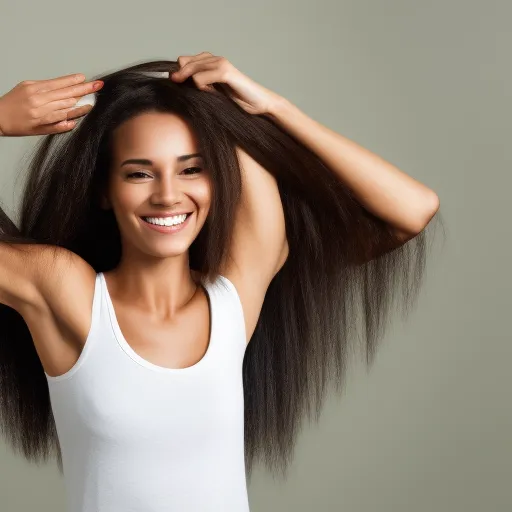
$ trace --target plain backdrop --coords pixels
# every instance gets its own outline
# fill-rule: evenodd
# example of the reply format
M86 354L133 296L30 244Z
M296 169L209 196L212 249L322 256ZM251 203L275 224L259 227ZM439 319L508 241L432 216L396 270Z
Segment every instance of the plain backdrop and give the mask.
M256 467L248 491L252 511L433 512L501 512L512 509L512 416L510 399L512 348L509 324L511 309L510 234L511 155L510 151L511 75L510 60L512 3L495 1L316 0L212 1L78 2L51 0L31 3L0 1L1 95L23 80L42 80L82 71L87 77L145 60L192 55L205 51L224 56L248 76L296 104L311 117L373 151L437 192L446 224L446 243L432 252L424 285L415 309L405 324L396 315L381 345L373 368L368 373L361 361L354 360L343 395L330 395L318 424L304 423L287 481L276 480L261 466ZM55 463L39 467L25 461L0 440L0 511L5 512L64 512L64 488ZM0 139L0 199L9 215L16 213L27 156L38 137Z

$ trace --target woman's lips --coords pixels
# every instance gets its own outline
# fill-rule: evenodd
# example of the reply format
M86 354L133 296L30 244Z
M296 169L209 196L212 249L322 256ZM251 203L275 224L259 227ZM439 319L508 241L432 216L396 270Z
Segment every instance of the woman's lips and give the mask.
M191 217L192 217L193 213L189 213L191 214L187 214L185 221L179 224L171 226L167 226L152 224L139 217L144 226L148 228L161 233L172 234L180 231L185 228L188 224Z

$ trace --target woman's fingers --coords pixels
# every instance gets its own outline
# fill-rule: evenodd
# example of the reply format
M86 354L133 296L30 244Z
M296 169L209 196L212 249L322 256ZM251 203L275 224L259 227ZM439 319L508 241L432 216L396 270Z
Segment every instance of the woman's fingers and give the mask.
M33 109L33 114L35 118L43 119L50 113L58 111L64 109L69 109L75 106L78 100L74 97L63 99L49 102L42 105Z
M74 85L79 84L85 80L85 75L81 74L74 74L45 80L31 81L27 81L25 82L32 85L37 84L36 92L43 92L66 88Z
M87 113L92 109L92 105L88 104L74 108L78 101L78 99L74 97L55 101L46 104L34 110L34 115L38 118L42 120L42 122L54 122L58 120L50 116L64 111L68 113L68 119L72 117L75 118Z
M50 89L39 90L38 95L41 100L41 103L45 104L48 103L63 99L77 98L96 92L102 88L102 81L93 81L77 85L73 85L57 89L53 87Z
M43 135L59 133L70 131L75 127L75 121L60 121L60 122L52 124L43 125L38 127L34 129L34 133L31 135Z
M93 107L89 104L74 108L79 98L97 91L101 88L102 83L95 81L84 83L76 83L85 79L84 75L79 79L72 75L45 81L37 83L38 87L37 94L40 106L34 109L34 116L38 118L38 126L36 129L38 134L46 134L63 132L71 130L75 125L74 121L70 124L65 122L82 117L89 113Z
M50 78L47 80L24 80L28 83L32 82L38 84L38 86L47 90L56 89L61 89L64 87L69 87L70 85L77 84L85 80L85 75L81 73L73 73L72 75L68 75L60 76L56 78Z
M45 115L40 118L40 125L48 124L52 124L61 121L75 119L84 116L92 110L92 105L85 105L75 108L65 108L58 110L53 109Z
M72 109L70 109L67 114L67 119L75 119L84 116L90 112L94 106L90 105L85 105Z
M217 69L220 57L212 56L214 57L202 57L199 59L190 59L180 67L180 69L174 73L172 75L173 80L182 81L193 75L200 70L208 70Z

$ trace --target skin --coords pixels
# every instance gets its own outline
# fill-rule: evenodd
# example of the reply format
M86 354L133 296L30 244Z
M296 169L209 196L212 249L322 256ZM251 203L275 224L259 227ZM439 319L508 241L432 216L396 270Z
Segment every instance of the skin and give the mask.
M113 271L105 273L109 289L126 304L130 304L152 317L163 321L171 320L182 312L198 293L197 278L189 266L188 249L205 223L211 203L212 183L208 170L204 168L202 159L198 156L182 162L177 161L178 156L200 152L198 141L186 122L177 116L165 113L145 113L127 121L117 128L113 135L113 158L109 176L108 188L102 198L102 208L112 208L119 226L122 244L122 257L120 263ZM163 234L147 228L139 217L166 212L184 212L193 212L185 228L174 234ZM153 165L130 164L121 166L123 161L134 158L151 160Z

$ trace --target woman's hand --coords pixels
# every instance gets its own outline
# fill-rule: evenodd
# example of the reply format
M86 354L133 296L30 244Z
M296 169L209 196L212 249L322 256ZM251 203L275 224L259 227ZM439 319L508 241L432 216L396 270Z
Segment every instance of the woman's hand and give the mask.
M230 98L243 108L247 112L251 114L265 114L271 112L271 106L280 98L277 94L258 84L235 68L226 58L213 55L207 51L194 56L181 56L177 59L181 69L169 76L174 82L180 82L191 76L199 89L207 91L216 92L210 84L215 83L223 83L228 86Z
M75 74L47 80L31 81L24 81L15 86L12 90L0 98L0 135L9 136L26 136L58 133L70 131L76 123L68 120L84 116L92 109L92 105L86 105L73 109L79 98L85 95L98 91L102 86L102 82L91 82L83 83L86 77L82 74ZM99 83L99 87L94 86Z

